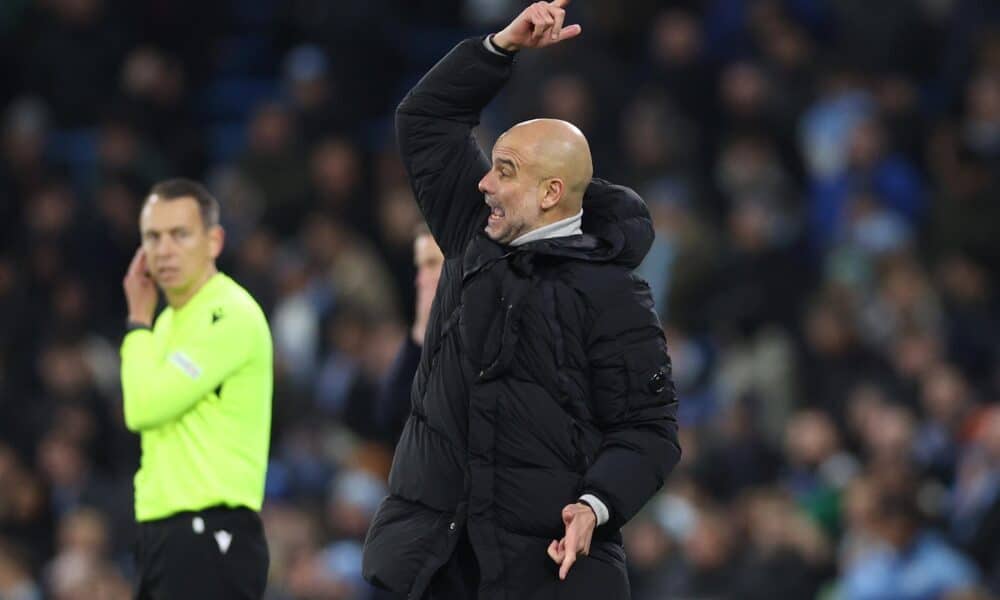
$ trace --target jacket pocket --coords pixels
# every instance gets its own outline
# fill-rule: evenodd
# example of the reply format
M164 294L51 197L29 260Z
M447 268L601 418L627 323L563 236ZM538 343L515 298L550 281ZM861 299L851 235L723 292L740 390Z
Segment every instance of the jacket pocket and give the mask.
M644 344L625 354L625 363L628 377L629 395L627 408L632 411L670 403L674 397L671 363L663 341L658 339Z
M364 579L379 587L400 593L407 593L427 561L433 559L436 536L443 535L447 515L429 509L421 505L390 495L384 500L373 519L366 537L363 551L362 572Z

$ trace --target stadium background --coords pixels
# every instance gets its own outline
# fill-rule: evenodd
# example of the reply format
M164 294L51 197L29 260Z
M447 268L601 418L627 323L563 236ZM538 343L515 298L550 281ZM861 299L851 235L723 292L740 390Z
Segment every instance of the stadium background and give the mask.
M515 79L484 117L483 143L518 120L539 115L578 123L590 139L598 174L639 189L655 217L657 240L641 271L653 286L670 343L681 404L683 459L667 487L625 531L636 598L869 598L988 598L1000 591L1000 309L1000 4L986 0L710 0L681 2L577 0L566 20L584 25L581 39L520 57ZM502 27L521 5L510 0L2 0L0 18L0 599L127 599L130 578L131 478L138 460L137 439L122 427L116 351L125 313L120 281L137 242L137 210L151 182L177 174L205 180L221 199L228 243L220 265L254 293L269 314L278 353L274 432L264 517L271 549L270 599L371 598L360 577L360 541L380 496L392 446L373 400L413 317L412 235L419 218L392 140L391 112L406 89L458 39ZM909 550L885 561L887 548L906 538ZM888 582L906 580L914 596Z

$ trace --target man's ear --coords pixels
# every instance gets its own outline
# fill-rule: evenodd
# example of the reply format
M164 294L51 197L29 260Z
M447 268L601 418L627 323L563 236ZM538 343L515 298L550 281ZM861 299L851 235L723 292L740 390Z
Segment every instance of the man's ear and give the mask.
M222 227L217 224L209 229L210 249L211 255L213 259L217 259L223 250L225 238L225 233Z
M553 178L544 182L543 195L541 199L541 209L545 211L549 210L556 206L562 198L565 190L565 184L563 180L558 178Z

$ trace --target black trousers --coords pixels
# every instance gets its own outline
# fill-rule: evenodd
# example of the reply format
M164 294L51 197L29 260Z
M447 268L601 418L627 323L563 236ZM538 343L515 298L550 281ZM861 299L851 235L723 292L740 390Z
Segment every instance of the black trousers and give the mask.
M542 539L537 547L530 550L530 555L538 558L523 562L507 578L506 585L513 587L513 596L520 600L629 600L630 594L628 578L623 566L618 566L591 556L578 556L565 581L557 579L559 567L546 554L547 542ZM477 559L467 535L464 530L450 559L434 576L422 600L476 600L480 575Z
M245 508L215 507L199 511L178 513L167 518L139 524L135 552L137 572L136 600L252 600L262 599L266 587L269 556L261 522L256 512Z

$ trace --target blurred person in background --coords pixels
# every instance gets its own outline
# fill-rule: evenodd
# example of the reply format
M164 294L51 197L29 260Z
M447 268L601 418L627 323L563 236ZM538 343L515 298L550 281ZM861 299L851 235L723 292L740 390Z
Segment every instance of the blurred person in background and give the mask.
M411 412L411 399L412 383L419 364L431 311L444 262L444 255L426 226L420 226L413 242L413 261L416 268L415 284L416 294L413 324L397 354L390 371L381 383L375 406L377 425L383 439L394 447L398 441L406 421Z
M676 565L669 584L664 592L664 597L688 598L692 600L708 600L714 598L734 598L740 595L738 578L741 555L740 540L735 522L731 514L709 505L699 507L689 534L684 537L681 545L682 561Z
M33 569L40 567L51 554L53 543L52 534L55 529L53 521L48 510L48 495L40 477L24 465L13 450L0 443L0 538L10 543L12 547L11 551L22 559Z
M978 564L984 574L988 586L995 594L1000 594L1000 547L996 542L1000 533L1000 408L994 405L983 414L974 432L972 442L965 447L960 458L953 491L954 497L951 507L950 519L951 531L955 539Z
M876 543L865 550L858 560L846 567L841 582L840 595L846 600L873 600L890 597L905 600L939 597L976 586L979 581L979 574L974 564L947 544L942 537L926 527L911 488L902 493L891 490L879 490L874 504L872 525Z
M32 577L28 561L12 546L0 538L0 598L7 600L42 600L43 596L39 585Z
M665 342L648 287L631 275L653 241L652 221L640 198L633 191L595 179L588 143L579 129L563 121L540 119L515 125L498 139L488 161L472 134L481 112L510 78L512 57L519 49L547 47L580 34L580 25L563 26L565 1L532 4L496 35L462 41L411 90L397 109L398 141L418 202L445 259L413 394L413 409L398 445L389 479L390 494L375 515L365 543L364 574L372 583L418 598L500 598L513 594L536 598L624 598L630 595L619 529L652 497L678 459L676 403Z
M102 513L94 509L84 508L66 514L59 522L57 554L46 567L46 586L52 598L59 600L82 600L93 598L112 600L124 600L131 597L129 586L119 569L109 560L110 540L110 531Z
M757 547L787 547L781 528L752 525L745 497L785 490L841 523L834 542L863 551L879 543L869 508L894 471L918 478L921 507L983 573L983 586L998 598L996 456L986 424L1000 397L1000 215L997 141L1000 121L1000 3L983 0L711 0L597 0L570 8L588 35L545 52L519 54L516 76L483 114L475 135L488 148L508 124L539 115L575 120L590 142L595 171L634 185L650 206L656 238L638 273L649 282L671 346L684 456L667 488L623 530L634 599L663 600L670 583L685 580L692 511L703 506L732 514L742 574L768 569ZM458 39L504 27L526 4L505 0L256 0L245 2L80 0L0 1L0 448L0 504L0 543L16 557L12 586L40 594L57 547L60 513L96 507L111 529L111 558L132 578L125 550L135 526L130 488L140 455L139 439L122 426L117 348L126 304L117 285L140 240L135 225L150 184L173 171L203 178L225 207L226 250L217 263L256 298L283 338L276 357L272 448L263 508L283 515L267 525L273 560L269 597L293 600L324 596L313 584L357 566L349 560L322 561L323 550L340 539L325 517L331 482L361 467L351 458L361 446L374 456L363 469L383 478L389 446L352 429L372 425L317 406L320 365L348 365L364 416L380 409L372 393L405 339L402 322L414 316L413 229L421 218L393 137L391 108ZM279 146L249 135L256 111L277 101L284 103L296 164L275 159ZM912 221L888 202L920 200L876 182L888 161L908 165L922 185L924 212ZM816 189L847 179L832 237L820 239L805 219ZM836 498L836 482L825 477L830 450L852 453L861 469ZM257 182L287 177L284 164L295 166L298 203L275 202ZM251 180L240 159L251 154L277 169ZM795 257L805 277L767 259L776 253ZM814 322L813 297L839 314L823 323ZM292 538L307 528L313 541L277 548L286 529ZM782 577L791 583L813 577L792 561ZM826 575L825 599L850 563ZM67 562L66 581L95 570ZM712 297L736 300L716 319ZM359 299L380 309L378 318L357 310ZM984 600L981 590L941 595ZM404 390L396 407L408 413L412 397ZM874 122L857 147L854 131ZM311 214L334 222L311 229ZM763 290L764 303L741 303Z
M829 542L816 520L799 508L790 496L779 490L764 488L747 495L741 504L745 512L750 543L740 564L740 572L736 577L735 588L740 591L733 596L750 600L776 598L815 598L823 582L832 570L833 565Z
M309 164L300 143L298 129L288 109L283 104L268 102L257 107L247 125L248 142L246 150L237 162L239 173L251 184L257 188L265 203L262 220L281 235L288 235L300 226L308 208L309 180Z
M135 478L135 516L139 526L136 556L138 567L136 590L137 598L261 598L267 581L268 551L258 513L262 505L270 434L272 383L272 351L270 331L260 307L246 291L215 267L224 242L217 201L201 184L177 178L153 186L142 210L140 224L142 241L122 282L128 306L128 331L123 340L121 374L125 425L142 437L142 461ZM160 287L168 304L153 323Z

